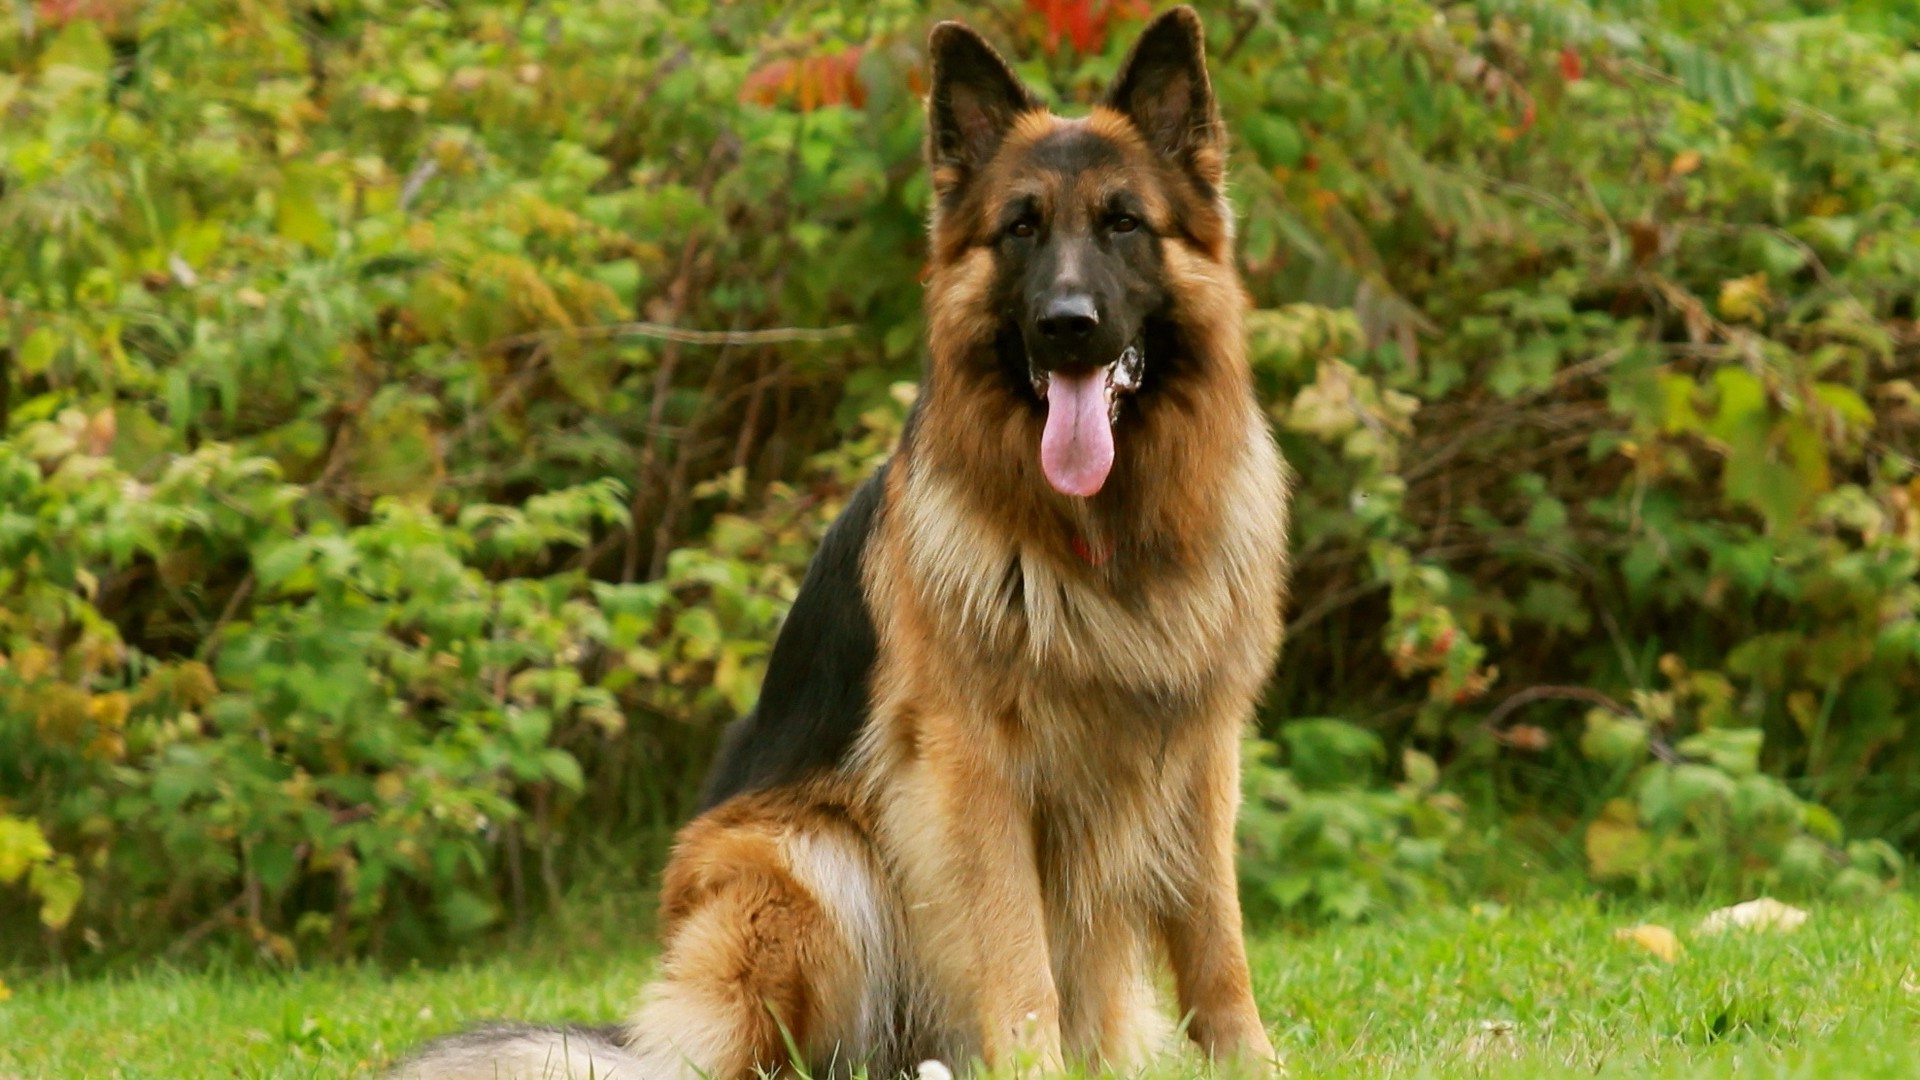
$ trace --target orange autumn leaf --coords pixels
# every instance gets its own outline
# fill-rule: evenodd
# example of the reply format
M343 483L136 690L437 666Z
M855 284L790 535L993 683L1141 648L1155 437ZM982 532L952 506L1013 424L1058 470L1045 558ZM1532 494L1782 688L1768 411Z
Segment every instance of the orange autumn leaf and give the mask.
M769 107L788 104L804 114L825 107L844 105L860 108L866 103L866 87L859 74L859 65L865 50L860 46L851 46L838 52L795 58L784 58L771 61L754 70L743 83L740 94L743 100Z

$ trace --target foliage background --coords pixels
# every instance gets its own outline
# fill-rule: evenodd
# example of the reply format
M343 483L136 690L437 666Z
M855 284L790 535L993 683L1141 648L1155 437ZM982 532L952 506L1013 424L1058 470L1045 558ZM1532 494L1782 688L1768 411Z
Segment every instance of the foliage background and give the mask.
M33 955L226 941L271 957L417 947L521 916L584 861L633 858L639 881L685 810L721 724L751 704L767 647L822 527L896 434L918 366L923 38L934 17L959 14L995 37L1055 102L1083 105L1113 72L1147 5L1129 0L951 3L598 0L420 5L373 0L15 0L0 41L0 925ZM1232 162L1262 392L1300 479L1293 631L1249 758L1245 888L1258 918L1359 918L1431 895L1519 888L1538 863L1577 868L1608 888L1876 893L1920 844L1919 694L1920 388L1920 15L1896 0L1332 0L1204 5Z

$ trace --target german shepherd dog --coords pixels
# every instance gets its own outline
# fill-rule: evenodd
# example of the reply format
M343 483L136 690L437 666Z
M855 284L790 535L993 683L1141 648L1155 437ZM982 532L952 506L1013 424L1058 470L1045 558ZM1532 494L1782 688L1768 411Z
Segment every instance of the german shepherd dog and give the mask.
M1223 196L1224 147L1196 13L1182 6L1152 22L1091 116L1052 115L979 35L953 22L932 31L928 153L935 195L926 304L930 357L923 388L895 454L856 494L824 540L776 643L757 708L731 729L696 818L680 834L663 882L660 969L627 1024L599 1030L500 1025L448 1038L399 1067L412 1080L574 1077L735 1080L785 1068L891 1077L926 1059L996 1068L1129 1067L1145 1060L1170 1027L1156 1006L1151 964L1167 959L1187 1033L1206 1053L1259 1069L1274 1055L1251 995L1233 862L1241 735L1279 646L1286 563L1287 473L1254 396L1242 338L1245 292L1232 263L1232 217Z

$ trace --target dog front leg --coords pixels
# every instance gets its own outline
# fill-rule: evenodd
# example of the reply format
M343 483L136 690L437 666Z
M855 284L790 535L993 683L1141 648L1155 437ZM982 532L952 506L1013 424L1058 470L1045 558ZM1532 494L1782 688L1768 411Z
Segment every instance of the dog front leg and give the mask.
M1253 1067L1270 1067L1276 1060L1252 995L1234 863L1234 827L1239 798L1238 743L1221 748L1196 776L1190 823L1196 860L1181 904L1161 914L1160 928L1173 969L1180 1008L1188 1020L1188 1034L1211 1058L1236 1060Z
M923 730L918 758L902 765L902 774L883 796L882 825L898 869L910 936L945 1010L955 1017L973 1017L979 1054L991 1069L1029 1063L1056 1072L1062 1063L1058 993L1053 979L1034 846L1031 808L1006 769L999 766L990 734Z

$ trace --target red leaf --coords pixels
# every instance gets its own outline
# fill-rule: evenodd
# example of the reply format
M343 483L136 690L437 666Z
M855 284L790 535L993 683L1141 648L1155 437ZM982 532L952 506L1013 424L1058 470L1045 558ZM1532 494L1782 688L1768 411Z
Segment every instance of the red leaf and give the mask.
M1028 10L1042 17L1046 28L1044 47L1049 54L1058 52L1063 37L1071 42L1075 50L1082 54L1098 53L1104 49L1114 16L1121 15L1137 18L1145 17L1151 10L1148 0L1025 0Z
M1547 731L1535 725L1517 724L1497 735L1500 741L1517 750L1537 753L1545 750L1551 745L1552 737Z
M816 55L797 60L790 58L772 60L751 72L742 84L740 95L743 100L769 107L786 103L804 113L823 107L841 105L864 106L867 91L857 69L864 50L856 45L836 53Z
M1579 81L1583 75L1583 61L1578 52L1571 46L1565 46L1561 51L1559 57L1559 69L1564 79L1568 82Z
M864 49L860 46L852 46L841 52L837 58L842 99L853 108L863 108L866 100L866 90L859 74L859 66L864 54Z
M1104 39L1105 10L1096 14L1094 10L1094 0L1066 0L1060 6L1066 16L1064 27L1078 52L1085 53L1096 51Z
M743 100L770 107L778 103L781 98L792 90L796 81L796 63L789 58L772 61L751 72L743 82L741 96Z
M1046 27L1044 47L1049 54L1056 53L1059 48L1062 34L1067 18L1062 9L1074 0L1027 0L1027 6L1030 11L1041 16Z
M76 20L87 20L100 23L109 31L113 31L124 16L133 14L135 5L124 0L38 0L36 10L38 22L50 27L59 27Z

